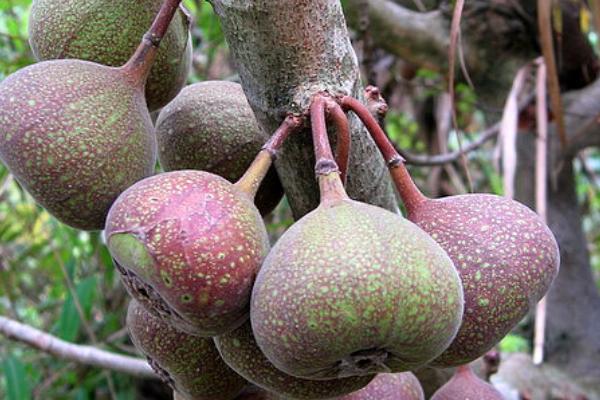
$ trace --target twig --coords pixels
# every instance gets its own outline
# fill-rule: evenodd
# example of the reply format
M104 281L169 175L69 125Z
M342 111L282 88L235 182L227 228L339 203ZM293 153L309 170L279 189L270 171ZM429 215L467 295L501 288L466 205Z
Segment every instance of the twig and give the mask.
M553 42L551 15L552 4L552 0L538 0L537 3L539 34L540 43L547 70L547 80L552 108L553 114L555 118L560 140L561 147L565 148L568 143L564 119L563 109L560 91L560 86L557 68L555 60L555 54Z
M92 346L74 344L62 340L45 332L0 315L0 332L8 338L14 340L24 343L32 347L60 358L91 366L120 372L139 377L148 378L157 378L156 374L145 360L121 355L102 350Z
M500 130L500 123L496 123L496 124L488 128L481 133L479 135L477 139L458 150L450 153L435 155L417 155L409 153L405 151L399 150L399 152L405 159L408 164L420 166L429 166L442 165L457 161L463 156L479 148L487 142L497 136Z
M472 178L468 167L468 163L464 153L462 150L462 138L459 129L455 102L456 98L455 91L455 64L459 37L460 35L460 24L465 1L463 0L457 0L454 6L454 10L451 24L450 39L450 43L448 55L448 82L450 97L452 121L454 129L456 133L460 154L461 163L466 176L469 188L469 192L473 190Z
M547 146L548 128L548 120L546 98L546 65L543 59L538 61L538 67L536 75L536 116L537 128L536 151L535 178L535 198L536 210L542 221L547 222ZM546 329L546 297L544 296L539 302L536 307L534 335L533 363L536 365L542 364L544 357L545 329Z
M62 271L67 287L70 293L77 312L87 334L93 345L97 347L98 343L96 335L88 322L75 287L69 275L65 265L57 250L54 250L54 256ZM117 398L114 382L111 375L107 372L105 375L108 384L108 388L112 399L116 400Z

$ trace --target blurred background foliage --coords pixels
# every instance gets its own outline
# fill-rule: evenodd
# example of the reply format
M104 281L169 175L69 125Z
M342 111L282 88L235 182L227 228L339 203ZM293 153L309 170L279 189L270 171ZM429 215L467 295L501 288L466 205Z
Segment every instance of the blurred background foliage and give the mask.
M123 323L128 299L104 245L101 233L80 232L61 224L35 204L0 164L0 313L53 334L62 339L77 343L92 344L107 350L134 355L135 350L130 343ZM99 370L61 360L2 338L0 342L0 398L9 400L34 399L123 399L145 398L145 383L135 382L131 377ZM387 119L387 129L398 146L414 153L428 152L427 138L423 138L423 122L415 118L415 109L442 94L444 82L438 74L425 70L418 70L408 86L402 86L402 77L393 78L400 82L389 100L392 107ZM195 20L193 25L194 61L189 83L210 79L236 79L218 21L207 4L198 0L185 0ZM34 62L27 40L27 18L31 0L0 0L0 80L16 70ZM585 214L585 223L596 277L600 287L600 198L597 175L600 168L600 152L591 149L579 159L578 191ZM490 144L468 155L475 190L501 194L502 183L493 161L494 144ZM457 86L458 125L474 132L485 127L477 98L468 86ZM457 173L445 167L419 167L411 169L423 187L428 188L427 182L435 168L446 169L448 186L437 195L465 191L465 184ZM292 222L285 200L267 220L272 239L276 239ZM529 351L531 343L524 337L512 333L501 343L501 351ZM450 152L459 146L453 134L447 143ZM463 144L477 137L464 135Z

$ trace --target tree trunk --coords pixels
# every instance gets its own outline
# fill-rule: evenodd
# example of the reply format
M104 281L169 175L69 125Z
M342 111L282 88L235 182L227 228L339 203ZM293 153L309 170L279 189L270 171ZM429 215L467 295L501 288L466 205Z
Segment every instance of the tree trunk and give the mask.
M564 163L554 185L549 181L548 206L548 223L559 244L561 259L560 269L547 298L547 321L545 351L547 361L568 372L582 383L598 384L600 380L600 318L598 317L600 309L600 299L591 270L587 241L582 228L582 217L575 190L575 178L571 160ZM534 208L534 160L530 155L534 154L535 138L534 134L522 134L519 138L519 164L516 198Z
M212 5L219 17L234 60L237 66L245 93L261 126L268 132L273 132L287 113L305 113L314 94L324 91L333 94L341 93L362 96L362 88L357 60L349 39L339 0L211 0ZM351 120L352 136L352 148L347 187L349 195L356 200L378 205L393 211L398 210L393 190L385 165L374 144L355 118ZM277 161L276 166L295 217L300 217L316 207L319 201L314 171L314 157L310 132L307 128L287 141Z

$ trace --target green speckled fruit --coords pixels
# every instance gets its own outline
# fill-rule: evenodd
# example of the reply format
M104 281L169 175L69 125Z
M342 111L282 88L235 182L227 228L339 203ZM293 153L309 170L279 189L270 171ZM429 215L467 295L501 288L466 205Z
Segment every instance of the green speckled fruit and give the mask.
M340 398L339 400L426 400L420 383L416 376L410 372L392 374L386 373L378 374L368 386L358 391Z
M114 68L80 60L59 60L42 62L22 69L0 82L0 159L38 203L63 222L76 228L88 230L103 229L106 215L112 203L121 192L137 181L152 174L156 161L156 146L153 129L143 95L143 82L124 68Z
M237 327L247 319L251 290L257 272L269 248L267 233L260 214L248 195L223 178L206 172L189 170L163 173L139 182L124 192L115 202L108 215L105 234L109 251L118 264L129 292L150 311L166 320L178 329L188 333L203 336L213 336L227 332Z
M165 171L192 169L207 171L221 176L232 182L237 181L247 169L268 138L260 128L248 103L241 86L237 83L222 81L207 81L188 86L170 103L161 112L157 121L156 128L160 164ZM272 166L258 191L255 201L262 215L268 214L279 202L283 195L283 189L275 170Z
M104 65L117 66L125 64L150 26L163 1L159 0L34 0L30 14L29 29L31 46L36 57L40 60L71 58L93 61ZM190 69L192 47L189 38L189 19L183 8L173 21L164 39L146 86L147 103L150 110L155 110L165 105L176 96L185 83Z
M559 249L552 233L536 214L525 206L508 198L484 194L471 194L434 200L428 199L408 206L408 218L432 236L446 251L455 264L463 283L465 306L462 324L456 337L447 350L430 365L437 367L447 367L460 365L471 361L483 355L506 335L531 309L547 292L559 269Z
M262 388L288 399L327 399L343 395L357 390L367 385L374 376L353 377L320 381L316 381L293 377L284 373L273 366L267 359L258 347L252 333L249 321L237 329L224 335L215 338L216 345L224 361L234 370L249 381Z
M202 338L182 333L149 313L134 300L130 303L127 315L127 325L131 338L137 349L147 357L151 366L164 381L188 400L232 400L241 392L248 383L224 363L210 338Z
M313 379L320 379L387 372L400 372L418 368L439 355L454 338L461 320L463 307L462 286L454 266L444 251L427 234L410 222L391 212L347 199L323 204L292 226L279 240L267 257L259 273L253 290L251 312L252 327L258 344L269 360L278 368L291 375Z
M453 378L435 392L430 400L456 400L460 399L471 400L505 400L500 392L491 385L475 375L469 366L463 366L458 368Z

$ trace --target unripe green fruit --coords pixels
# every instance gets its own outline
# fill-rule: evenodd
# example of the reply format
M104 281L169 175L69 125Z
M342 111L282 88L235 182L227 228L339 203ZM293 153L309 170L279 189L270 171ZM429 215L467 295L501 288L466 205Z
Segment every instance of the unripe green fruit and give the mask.
M463 306L462 286L451 260L433 239L409 221L380 208L346 199L332 204L323 204L297 222L281 237L267 257L259 273L253 291L251 309L252 326L258 345L275 367L291 375L313 379L320 379L387 372L400 372L420 367L440 354L454 338L461 321Z
M70 58L86 60L117 67L123 65L133 53L145 33L150 27L163 1L156 0L33 0L29 23L30 44L37 59L44 60ZM148 108L153 111L163 106L173 99L185 84L191 65L192 48L189 32L189 18L182 8L174 19L162 42L156 61L152 68L146 87L146 96Z
M249 381L274 394L263 394L256 396L260 398L277 399L281 398L290 399L328 399L346 394L357 390L365 386L372 380L373 376L353 377L320 381L316 381L299 378L288 375L274 367L267 359L258 347L252 333L250 321L233 331L215 338L215 343L221 355L226 363L239 374Z
M132 340L137 349L147 357L150 364L160 377L175 390L190 400L232 400L241 392L248 383L225 364L219 355L211 339L189 335L177 330L148 312L134 299L129 306L127 316L127 325Z
M136 77L122 68L114 68L80 60L57 60L38 63L20 70L0 82L0 158L34 199L64 223L79 229L98 230L103 228L108 210L119 194L137 181L153 174L156 161L156 146L153 128L143 96L143 86Z
M206 171L219 175L232 182L239 180L269 137L261 130L247 101L241 86L237 83L222 81L205 81L185 87L178 96L161 111L156 124L156 132L161 166L166 171L190 169ZM262 215L266 215L273 210L283 196L283 189L274 167L271 167L257 193L255 202Z

